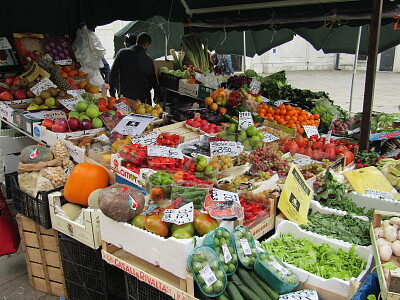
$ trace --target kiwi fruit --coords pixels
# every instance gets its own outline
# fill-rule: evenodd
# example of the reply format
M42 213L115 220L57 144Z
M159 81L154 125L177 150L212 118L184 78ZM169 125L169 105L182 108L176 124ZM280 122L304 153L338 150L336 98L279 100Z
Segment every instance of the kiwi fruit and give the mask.
M47 90L50 94L53 98L54 97L57 96L58 92L58 90L56 88L52 87L48 88Z
M72 95L68 94L67 94L62 98L65 99L71 99L74 97Z
M43 91L40 93L40 97L44 100L51 97L51 94L50 93L46 91Z
M27 97L30 98L34 98L35 96L35 95L32 91L28 90L27 93Z
M34 81L28 83L28 88L31 88L37 83Z
M25 78L21 78L19 81L19 86L23 88L27 87L29 83L29 80Z
M34 98L33 102L38 105L42 105L44 102L44 101L41 97L38 96L34 97Z
M62 97L64 97L68 94L63 90L59 90L57 94L57 96Z

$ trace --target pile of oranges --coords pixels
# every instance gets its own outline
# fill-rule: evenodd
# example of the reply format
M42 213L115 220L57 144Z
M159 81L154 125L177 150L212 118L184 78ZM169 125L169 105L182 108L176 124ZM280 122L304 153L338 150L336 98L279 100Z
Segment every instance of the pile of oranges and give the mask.
M61 77L65 78L69 77L82 76L86 75L86 73L81 71L74 70L71 66L65 66L61 67L61 65L58 69L61 75Z
M311 114L303 110L299 107L293 107L295 106L281 104L278 108L264 104L261 104L257 112L260 116L278 124L291 128L296 129L300 134L304 133L303 125L309 125L318 127L320 122L320 116L317 114Z

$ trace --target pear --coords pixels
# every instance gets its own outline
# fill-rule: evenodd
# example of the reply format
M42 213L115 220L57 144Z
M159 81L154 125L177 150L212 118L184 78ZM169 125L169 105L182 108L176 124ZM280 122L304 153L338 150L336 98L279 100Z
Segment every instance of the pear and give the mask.
M158 104L156 104L154 108L154 111L155 109L158 113L159 112L160 115L163 111L162 107Z
M136 109L136 113L139 114L144 115L146 112L146 110L144 106L142 105L141 105Z
M153 107L151 105L147 104L145 104L145 107L146 113L149 113L153 111Z
M156 117L159 118L159 112L155 110L153 110L150 112L150 116Z

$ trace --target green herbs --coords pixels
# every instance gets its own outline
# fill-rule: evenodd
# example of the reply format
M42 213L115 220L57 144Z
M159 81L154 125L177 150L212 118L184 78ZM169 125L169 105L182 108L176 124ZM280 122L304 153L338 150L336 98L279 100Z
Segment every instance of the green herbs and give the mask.
M361 216L365 216L364 208L358 207L351 199L346 196L345 185L339 183L334 179L332 174L327 171L323 178L324 183L322 187L322 191L315 195L314 198L318 201L324 206L348 212L348 213L357 215Z
M278 257L281 261L285 262L321 277L327 279L335 277L347 281L354 277L358 277L366 265L366 261L358 256L355 251L355 245L347 252L342 249L335 250L326 243L318 244L311 242L305 238L298 238L294 237L290 234L281 234L281 237L272 240L268 242L265 241L261 243L262 249Z
M347 242L363 246L369 246L371 243L369 229L369 222L347 215L343 216L323 214L318 212L308 216L309 224L300 226L302 229L326 236L330 238L335 238Z

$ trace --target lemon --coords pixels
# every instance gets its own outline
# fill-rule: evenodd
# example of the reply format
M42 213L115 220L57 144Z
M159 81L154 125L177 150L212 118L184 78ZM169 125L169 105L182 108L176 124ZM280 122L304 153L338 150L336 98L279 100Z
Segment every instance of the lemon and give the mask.
M257 96L255 99L256 102L262 102L262 97L261 96Z

